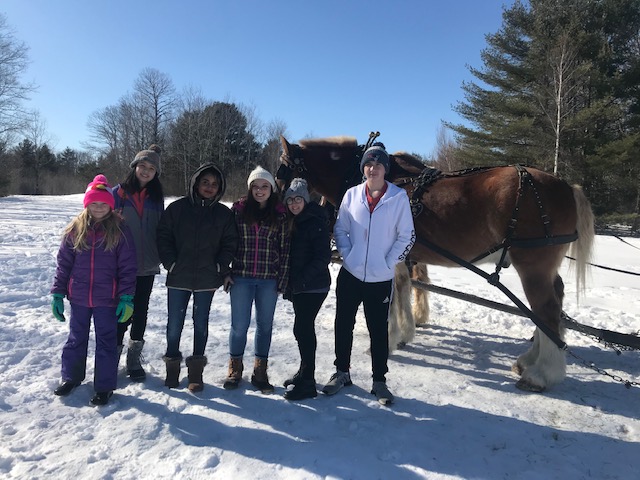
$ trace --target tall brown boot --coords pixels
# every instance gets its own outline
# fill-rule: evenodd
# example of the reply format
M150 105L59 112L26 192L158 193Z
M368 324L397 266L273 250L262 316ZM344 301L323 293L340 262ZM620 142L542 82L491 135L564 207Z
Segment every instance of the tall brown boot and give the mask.
M252 385L258 389L263 393L274 393L274 387L269 382L267 372L267 359L255 357L253 374L251 380Z
M166 365L166 373L165 386L172 388L177 388L179 385L179 377L181 365L182 357L171 357L163 356L163 359Z
M188 389L192 392L198 392L202 391L204 387L203 378L203 370L207 362L207 356L198 356L194 355L186 358L185 362L188 369L188 378L189 382Z
M224 383L223 388L231 390L237 388L242 378L243 370L243 356L235 357L231 356L229 361L228 374L227 378Z

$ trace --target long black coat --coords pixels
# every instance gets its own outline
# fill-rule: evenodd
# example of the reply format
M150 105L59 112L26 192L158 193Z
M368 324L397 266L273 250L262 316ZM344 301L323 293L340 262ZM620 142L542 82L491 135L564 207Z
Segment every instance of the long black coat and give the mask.
M290 249L290 272L289 283L290 293L295 294L312 290L327 289L331 286L331 279L328 265L331 259L329 221L325 210L316 203L310 202L299 215L295 216Z
M195 196L193 190L197 177L207 169L214 168L221 177L221 172L209 164L202 167L195 172L191 179L189 195L177 200L169 205L162 215L157 228L157 238L158 250L162 264L168 271L166 285L170 287L195 291L214 290L221 286L225 276L231 272L231 263L237 250L238 238L234 215L228 207L218 202L224 192L224 179L214 202L205 202Z

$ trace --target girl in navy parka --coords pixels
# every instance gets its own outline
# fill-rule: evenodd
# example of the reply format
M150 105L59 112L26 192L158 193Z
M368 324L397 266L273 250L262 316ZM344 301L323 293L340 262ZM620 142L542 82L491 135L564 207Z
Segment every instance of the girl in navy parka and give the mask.
M67 297L70 303L70 332L62 353L62 384L53 392L61 397L67 395L84 380L91 318L93 317L96 341L94 383L95 395L90 401L95 405L105 405L116 387L117 365L117 322L127 322L133 311L133 298L136 280L136 250L130 231L114 213L114 198L105 176L97 175L87 188L84 199L84 210L66 227L57 257L57 267L52 289L52 308L54 316L60 321L65 322L63 297Z

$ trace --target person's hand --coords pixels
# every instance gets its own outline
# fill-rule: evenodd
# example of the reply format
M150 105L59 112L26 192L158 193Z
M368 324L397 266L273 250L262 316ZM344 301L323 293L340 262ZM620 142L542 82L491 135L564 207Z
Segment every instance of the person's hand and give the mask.
M63 303L64 295L59 293L53 295L51 302L52 311L54 316L58 321L62 322L66 321L64 314L64 301Z
M131 317L133 313L134 309L133 302L133 295L122 295L118 304L116 311L116 315L118 318L118 323L124 323L128 321Z
M230 275L226 275L223 281L223 288L226 293L228 293L231 287L234 283L232 278Z

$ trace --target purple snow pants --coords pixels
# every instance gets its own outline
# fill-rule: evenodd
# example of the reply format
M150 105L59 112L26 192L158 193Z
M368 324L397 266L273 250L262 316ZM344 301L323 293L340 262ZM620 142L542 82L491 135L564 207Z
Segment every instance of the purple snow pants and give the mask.
M93 315L96 343L94 373L94 388L96 392L106 392L115 390L117 382L117 321L115 307L86 307L71 303L70 330L68 339L63 348L61 375L63 381L71 381L80 384L85 378L91 318Z

